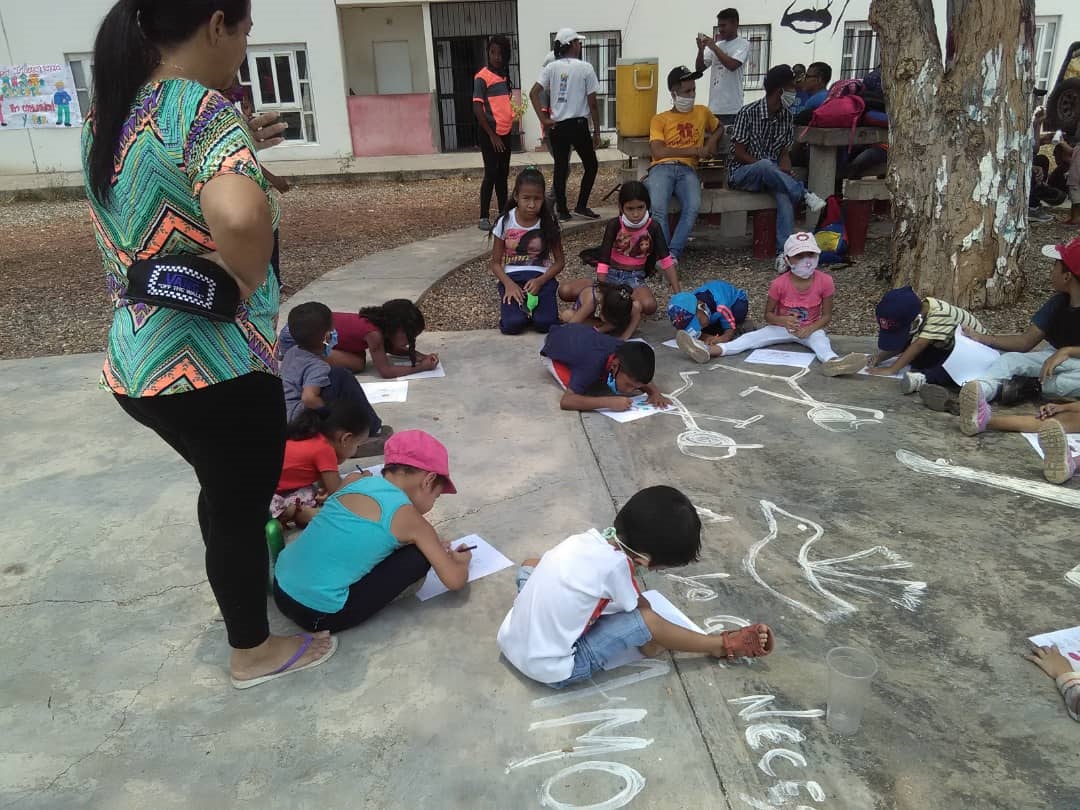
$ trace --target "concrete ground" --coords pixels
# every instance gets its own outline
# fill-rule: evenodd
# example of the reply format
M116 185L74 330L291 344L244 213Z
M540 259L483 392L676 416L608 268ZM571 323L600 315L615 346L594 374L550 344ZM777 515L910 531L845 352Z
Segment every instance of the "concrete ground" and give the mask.
M779 379L795 370L726 360L721 369L695 365L658 343L671 335L655 324L644 337L657 346L659 386L679 393L680 410L620 426L603 415L559 412L557 391L536 359L539 335L506 338L490 332L423 335L420 346L442 356L448 377L410 383L408 403L378 406L387 423L431 431L448 445L459 495L442 498L431 517L447 538L477 532L515 560L543 551L574 531L610 525L615 509L640 486L663 482L683 488L703 512L705 548L701 561L685 570L649 573L644 578L707 630L766 620L777 632L775 655L747 666L679 655L605 674L594 685L560 694L526 680L501 660L493 638L515 592L513 568L423 604L410 595L342 638L339 653L323 667L240 693L228 686L225 634L205 578L195 517L193 475L159 439L130 421L96 384L100 355L0 362L0 398L10 413L0 427L0 494L10 507L0 557L0 630L5 640L0 686L0 808L246 807L483 808L622 806L614 797L641 788L632 806L655 808L833 807L838 808L1072 808L1079 807L1072 725L1050 680L1019 656L1025 635L1076 625L1076 594L1062 576L1078 562L1070 538L1080 500L1077 487L1042 487L1037 455L1017 436L962 437L953 418L926 411L887 380L823 378L814 371L794 383ZM825 653L841 643L865 647L881 663L861 730L852 738L832 734L818 714L826 702ZM346 309L389 287L329 276L306 293ZM965 480L962 470L899 461L896 450L1017 479ZM402 269L428 246L393 257ZM840 340L839 349L867 349L869 340ZM418 295L421 276L392 294ZM270 602L272 626L290 629Z

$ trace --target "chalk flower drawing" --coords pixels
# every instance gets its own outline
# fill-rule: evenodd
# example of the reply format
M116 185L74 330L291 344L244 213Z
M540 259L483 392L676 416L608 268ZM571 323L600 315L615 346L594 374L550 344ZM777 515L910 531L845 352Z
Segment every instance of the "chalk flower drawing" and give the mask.
M811 550L825 532L820 525L806 518L795 515L763 499L760 504L768 526L768 534L750 548L742 565L750 576L779 599L823 622L845 617L857 612L856 606L832 591L840 590L886 600L900 607L913 611L918 608L927 583L886 576L891 572L912 567L911 563L904 560L885 546L878 545L847 556L824 559L811 559ZM788 564L793 558L808 586L816 595L797 593L807 602L779 590L777 585L766 582L757 569L762 560L777 560Z

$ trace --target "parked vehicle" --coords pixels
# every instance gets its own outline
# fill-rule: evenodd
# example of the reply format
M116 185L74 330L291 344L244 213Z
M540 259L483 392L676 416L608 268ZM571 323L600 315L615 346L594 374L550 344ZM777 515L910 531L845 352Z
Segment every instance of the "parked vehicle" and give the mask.
M1080 131L1080 42L1074 42L1069 48L1046 104L1047 112L1045 127L1048 131L1060 130L1073 139Z

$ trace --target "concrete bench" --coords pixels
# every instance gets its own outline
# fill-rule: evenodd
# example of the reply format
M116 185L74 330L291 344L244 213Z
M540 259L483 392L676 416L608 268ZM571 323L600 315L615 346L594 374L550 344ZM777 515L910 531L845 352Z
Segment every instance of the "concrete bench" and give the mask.
M864 254L866 237L875 201L892 199L885 179L866 179L845 180L843 184L843 194L845 202L845 221L848 238L849 255L855 256Z

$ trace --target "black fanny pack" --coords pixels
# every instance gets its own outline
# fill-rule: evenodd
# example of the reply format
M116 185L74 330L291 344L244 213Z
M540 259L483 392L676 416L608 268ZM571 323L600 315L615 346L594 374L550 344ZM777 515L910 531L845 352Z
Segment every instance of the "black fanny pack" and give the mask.
M221 266L209 260L194 255L175 255L137 261L128 268L125 298L130 301L175 309L221 322L233 322L241 299L238 285Z

